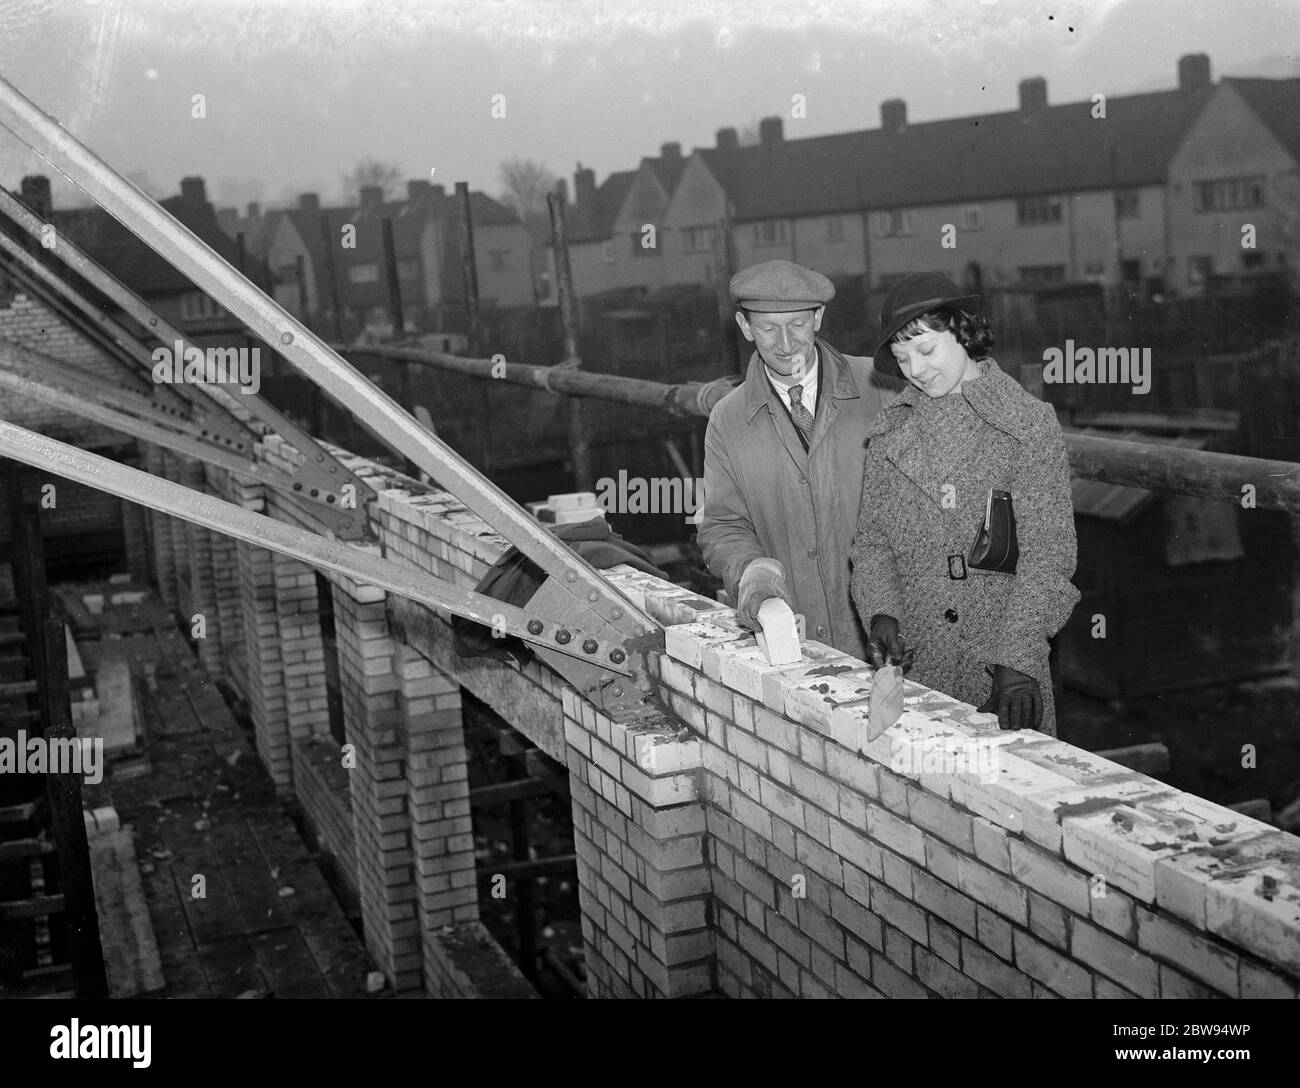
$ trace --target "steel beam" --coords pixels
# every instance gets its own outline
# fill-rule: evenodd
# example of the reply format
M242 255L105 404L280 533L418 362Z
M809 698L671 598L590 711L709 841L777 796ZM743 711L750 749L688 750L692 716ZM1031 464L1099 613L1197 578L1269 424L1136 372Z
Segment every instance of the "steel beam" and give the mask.
M151 382L152 353L132 334L102 311L97 305L8 235L0 230L0 248L8 257L10 273L32 294L121 367L130 380L143 388L152 388L152 396L160 402L198 413L211 420L209 426L215 439L238 451L250 452L257 436L232 415L216 411L214 405L200 403L194 390Z
M74 392L18 374L0 365L0 385L20 394L134 437L172 450L183 455L258 481L289 494L294 494L292 480L286 473L259 461L246 459L196 438L187 436L86 399ZM0 359L5 353L4 346L0 344Z
M288 441L304 458L292 474L301 486L296 489L303 498L328 510L332 530L342 539L366 539L369 525L363 511L377 498L375 490L263 398L255 394L231 394L220 386L203 383L175 386L151 383L156 390L181 399L202 415L215 437L234 435L240 441L233 447L242 451L260 436L249 429L227 402L232 401ZM170 348L186 351L193 346L182 333L70 241L55 234L55 251L59 259ZM98 308L51 270L18 247L0 232L0 246L90 317L102 317L124 350L151 374L153 353L122 327L104 317ZM0 210L31 236L39 239L46 224L1 187ZM356 489L358 515L348 515L332 501L347 483Z
M514 636L589 666L597 666L613 679L632 677L631 651L620 642L596 638L585 632L574 632L523 609L395 563L347 542L329 539L162 478L129 467L0 420L0 451L1 455L308 564L478 622L506 636Z
M561 618L588 638L607 641L661 637L661 628L645 612L537 522L503 492L364 377L301 322L283 310L178 221L128 182L8 82L0 79L0 124L81 188L124 225L238 318L363 423L384 436L388 445L417 464L549 574L550 581L566 594L569 604ZM645 663L637 652L637 688L650 686L639 674ZM601 699L602 705L628 705Z

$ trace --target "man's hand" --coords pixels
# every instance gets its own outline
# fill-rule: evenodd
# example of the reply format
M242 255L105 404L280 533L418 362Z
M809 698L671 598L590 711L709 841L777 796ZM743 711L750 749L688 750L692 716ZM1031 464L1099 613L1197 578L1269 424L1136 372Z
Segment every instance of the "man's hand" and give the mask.
M997 713L999 727L1004 730L1037 729L1041 723L1043 715L1043 701L1039 682L1032 677L1006 666L994 665L993 670L993 687L989 698L977 711L984 713Z
M893 617L878 613L871 621L868 642L868 653L873 667L879 669L887 665L901 665L904 671L909 670L915 658L915 649L908 646L899 632L898 621Z
M738 585L736 610L740 622L750 630L757 631L762 629L758 619L758 610L765 601L774 597L784 600L787 604L791 604L785 582L782 564L774 558L760 557L753 560L745 567Z

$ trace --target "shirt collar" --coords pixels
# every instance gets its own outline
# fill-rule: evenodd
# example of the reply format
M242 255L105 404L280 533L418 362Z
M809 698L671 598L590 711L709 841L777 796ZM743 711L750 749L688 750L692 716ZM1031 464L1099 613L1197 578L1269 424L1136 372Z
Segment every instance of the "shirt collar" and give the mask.
M820 378L820 352L814 344L813 359L813 364L799 384L806 390L810 387L815 387ZM787 396L794 383L784 383L777 378L785 377L778 375L760 358L760 362L769 381L778 392Z

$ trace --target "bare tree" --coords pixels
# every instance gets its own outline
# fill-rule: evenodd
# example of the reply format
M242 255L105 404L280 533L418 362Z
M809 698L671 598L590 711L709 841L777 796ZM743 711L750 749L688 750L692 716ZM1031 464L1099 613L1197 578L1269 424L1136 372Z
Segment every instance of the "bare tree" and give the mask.
M360 189L365 186L379 186L383 191L384 198L387 198L402 176L402 170L396 162L382 161L369 156L356 164L352 171L341 176L345 199L360 201Z
M535 241L544 242L549 235L549 215L545 197L555 189L558 179L547 167L532 160L513 158L502 163L499 169L499 176L503 191L500 199L502 203L514 210Z

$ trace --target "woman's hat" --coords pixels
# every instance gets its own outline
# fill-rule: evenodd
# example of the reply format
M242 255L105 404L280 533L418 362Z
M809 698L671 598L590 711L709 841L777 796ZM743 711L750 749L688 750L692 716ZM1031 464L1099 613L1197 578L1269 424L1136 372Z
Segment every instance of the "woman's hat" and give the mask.
M938 273L921 273L907 276L896 282L887 293L880 315L881 337L873 358L876 368L888 372L897 365L892 353L888 349L889 341L910 321L927 312L943 306L970 309L981 300L978 294L964 294L955 282Z

